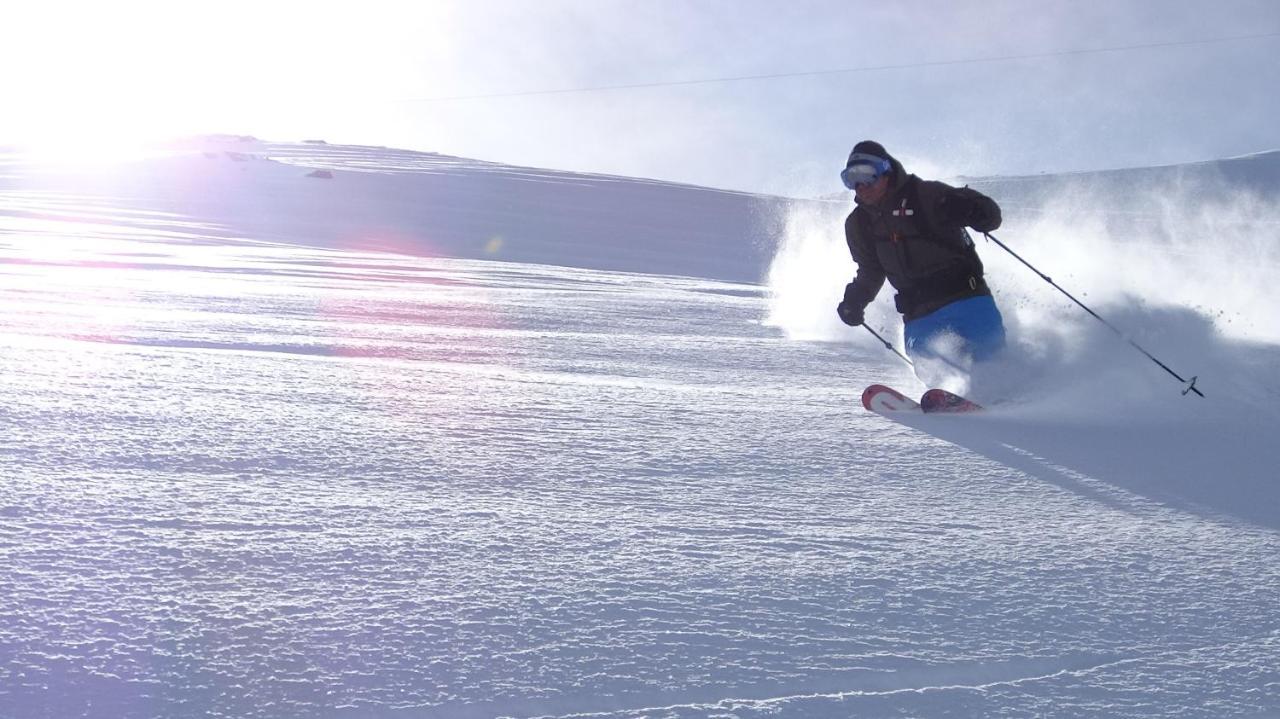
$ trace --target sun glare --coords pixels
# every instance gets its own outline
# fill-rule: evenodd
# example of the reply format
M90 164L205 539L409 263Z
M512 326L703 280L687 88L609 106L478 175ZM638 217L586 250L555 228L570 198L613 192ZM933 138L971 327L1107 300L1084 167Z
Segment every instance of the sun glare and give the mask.
M386 12L355 13L344 5L288 0L266 3L250 0L226 0L204 11L193 11L189 4L149 0L106 3L90 0L45 0L9 4L0 27L0 66L5 67L4 112L0 114L0 149L28 148L39 161L55 164L99 164L133 156L149 142L211 134L228 134L278 138L354 132L367 134L380 127L400 127L402 106L375 105L378 98L398 97L423 82L423 69L447 60L451 9L449 4L394 2Z
M32 164L60 167L88 167L113 164L141 159L156 151L160 143L152 139L141 136L114 132L106 128L99 128L94 132L68 132L64 134L52 133L20 143L16 149Z
M234 42L236 33L208 18L193 19L188 12L159 4L123 10L111 4L74 3L75 12L33 4L6 17L5 42L0 43L0 60L6 67L22 69L6 78L5 112L0 117L0 145L17 150L42 163L88 165L132 159L163 140L207 132L238 131L233 122L242 121L262 105L262 88L249 86L269 60Z

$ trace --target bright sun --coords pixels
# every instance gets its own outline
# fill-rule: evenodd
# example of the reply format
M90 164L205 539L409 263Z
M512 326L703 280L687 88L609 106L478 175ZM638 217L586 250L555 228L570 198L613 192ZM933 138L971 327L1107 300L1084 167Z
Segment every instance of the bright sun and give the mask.
M4 112L0 113L0 147L32 147L51 161L82 162L119 158L146 142L204 134L245 134L280 138L357 132L367 134L382 126L396 127L404 105L386 99L422 91L449 46L451 4L390 0L369 11L356 12L349 3L316 3L312 0L227 0L201 4L152 0L43 0L8 3L0 29L0 67L5 67Z
M0 145L22 147L49 161L83 163L129 156L147 142L203 132L240 132L244 124L270 120L274 108L267 93L280 90L278 69L283 45L258 28L264 13L236 6L235 0L206 11L194 11L183 3L134 2L110 3L48 1L7 9L4 27L0 29L0 64L6 67L5 112L0 115Z
M130 156L147 140L163 135L174 116L174 94L163 91L177 83L184 64L182 56L167 56L163 42L146 38L148 28L126 10L103 4L27 3L7 15L4 40L0 44L0 64L21 71L7 73L5 118L0 119L0 142L24 148L40 159L51 162L93 162Z

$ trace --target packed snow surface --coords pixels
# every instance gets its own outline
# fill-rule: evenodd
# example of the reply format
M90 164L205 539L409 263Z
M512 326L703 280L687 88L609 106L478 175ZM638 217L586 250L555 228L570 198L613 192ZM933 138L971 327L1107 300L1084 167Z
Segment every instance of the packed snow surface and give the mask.
M1280 527L1275 290L1276 216L1253 189L1235 189L1137 236L1108 231L1106 205L1014 211L1000 234L1055 270L1135 339L1199 382L1202 400L986 243L981 248L1015 340L984 416L881 418L857 405L864 385L883 381L917 394L909 369L866 334L839 325L831 308L852 271L839 230L847 203L793 201L623 178L575 175L391 150L217 139L105 167L46 166L12 152L0 168L0 717L727 717L938 716L1211 717L1280 715ZM1227 211L1239 231L1196 246L1175 231ZM1215 307L1205 277L1234 278L1223 302ZM884 296L871 323L897 337ZM1139 246L1149 271L1113 267ZM1149 289L1158 270L1169 292Z

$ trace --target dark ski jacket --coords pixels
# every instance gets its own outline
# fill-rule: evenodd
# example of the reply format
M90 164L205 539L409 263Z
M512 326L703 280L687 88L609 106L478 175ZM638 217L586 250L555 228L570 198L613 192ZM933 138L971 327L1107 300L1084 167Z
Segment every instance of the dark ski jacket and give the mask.
M971 188L956 188L941 182L924 180L906 172L899 160L889 157L892 167L891 184L882 200L877 204L860 203L845 221L846 242L858 268L855 279L846 288L844 300L865 308L879 292L886 278L897 291L894 304L906 322L922 317L954 301L990 293L983 277L983 267L965 225L983 233L993 231L1001 224L1001 210L995 201ZM963 219L956 219L955 204L970 208Z

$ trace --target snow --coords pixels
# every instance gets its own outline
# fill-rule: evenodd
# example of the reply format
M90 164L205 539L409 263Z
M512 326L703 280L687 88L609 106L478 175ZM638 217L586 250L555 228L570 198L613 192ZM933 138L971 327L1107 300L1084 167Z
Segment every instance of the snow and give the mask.
M1088 175L1069 176L1055 201L983 180L1011 210L999 236L1180 373L1199 376L1200 399L989 243L980 247L1015 339L1009 359L983 387L1003 400L982 416L885 419L859 407L861 388L879 380L918 393L907 367L863 332L840 326L831 308L852 271L840 235L844 202L791 200L626 178L578 175L389 149L212 137L119 163L47 166L15 152L0 155L0 477L0 717L387 717L1272 716L1280 714L1280 597L1275 288L1274 154L1253 157L1254 179L1215 181L1216 193L1153 196L1144 190L1196 168L1150 169L1142 194ZM872 325L898 337L886 290L871 314ZM1119 216L1138 206L1143 223Z

